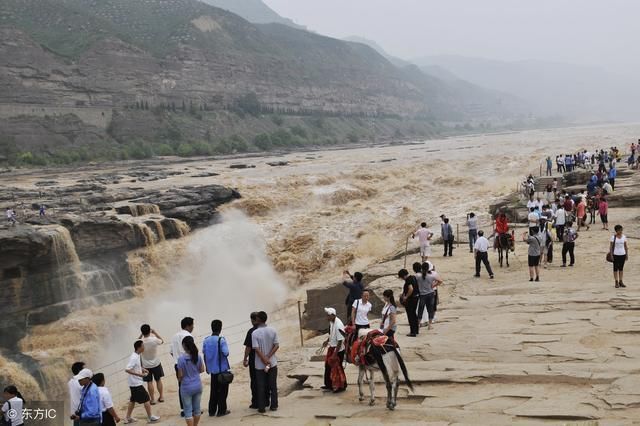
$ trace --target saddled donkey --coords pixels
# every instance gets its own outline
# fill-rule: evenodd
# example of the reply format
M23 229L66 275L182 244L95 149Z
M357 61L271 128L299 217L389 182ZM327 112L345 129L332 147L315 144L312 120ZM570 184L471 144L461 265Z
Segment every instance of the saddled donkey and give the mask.
M387 389L387 400L386 407L390 410L394 410L396 406L400 372L402 373L409 388L413 391L413 386L409 378L405 364L394 341L387 339L379 330L361 329L356 339L354 328L347 326L347 361L358 366L359 370L358 380L359 400L363 402L365 398L362 387L364 378L367 378L370 390L369 405L375 405L375 388L374 373L377 369L382 373Z
M514 231L512 231L511 234L507 233L503 233L495 235L495 245L498 250L498 254L500 267L503 267L503 261L506 261L506 266L509 267L509 251L515 251L514 238Z

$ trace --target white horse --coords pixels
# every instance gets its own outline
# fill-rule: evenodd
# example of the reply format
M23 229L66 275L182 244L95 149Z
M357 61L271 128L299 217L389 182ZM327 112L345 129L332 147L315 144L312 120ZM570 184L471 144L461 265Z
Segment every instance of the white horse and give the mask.
M370 392L369 406L375 405L375 390L374 371L379 370L382 374L386 383L387 393L387 400L386 407L390 410L394 410L397 404L397 397L400 373L401 371L409 388L413 391L413 386L410 380L403 360L397 348L393 344L389 344L382 347L371 345L365 356L374 358L375 362L367 365L360 361L358 379L359 401L364 402L365 398L362 387L365 376L368 381ZM360 339L367 335L370 329L360 329L358 336Z

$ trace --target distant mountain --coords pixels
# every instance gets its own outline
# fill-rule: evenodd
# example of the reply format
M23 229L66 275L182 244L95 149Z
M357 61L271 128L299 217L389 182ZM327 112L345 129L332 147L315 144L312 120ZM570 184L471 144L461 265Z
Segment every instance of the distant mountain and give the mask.
M346 41L363 44L369 46L380 54L388 60L393 64L399 67L404 67L412 64L411 62L404 60L390 54L384 49L375 41L363 37L357 36L350 36L343 39Z
M385 51L377 42L360 36L351 36L344 39L349 42L363 44L369 46L397 67L406 69L409 74L418 75L417 67L424 74L426 79L439 86L451 96L462 101L468 112L492 111L496 113L500 111L510 110L512 114L525 116L531 113L531 106L521 99L507 91L484 88L480 85L471 83L461 78L448 69L438 65L430 65L418 67L411 62L394 56Z
M306 27L297 24L290 19L281 16L267 5L261 0L200 0L205 3L231 12L238 15L252 23L264 24L273 23L278 23L300 29L306 29Z
M560 114L574 119L591 120L614 120L637 119L640 109L640 89L630 79L612 74L600 68L550 62L534 61L519 61L511 62L458 56L445 55L417 58L412 61L423 67L441 67L472 83L495 90L511 93L529 102L538 114Z

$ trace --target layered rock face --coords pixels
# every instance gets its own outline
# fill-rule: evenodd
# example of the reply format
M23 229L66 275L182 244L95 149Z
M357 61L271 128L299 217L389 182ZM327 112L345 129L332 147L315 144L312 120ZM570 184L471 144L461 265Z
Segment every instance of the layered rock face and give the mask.
M165 239L180 238L188 234L191 228L210 225L216 216L216 207L240 196L237 192L217 185L182 188L170 191L120 190L108 191L104 186L93 184L83 184L74 186L46 191L50 206L62 207L67 213L54 219L47 216L30 219L28 223L0 227L0 303L4 314L0 319L0 347L11 348L30 326L52 322L77 309L110 303L133 296L136 283L134 271L128 261L129 254L137 250L144 250ZM43 195L42 191L21 191L10 188L0 192L0 202L17 196L24 201ZM93 211L86 211L87 200L91 200ZM144 202L130 201L136 198Z

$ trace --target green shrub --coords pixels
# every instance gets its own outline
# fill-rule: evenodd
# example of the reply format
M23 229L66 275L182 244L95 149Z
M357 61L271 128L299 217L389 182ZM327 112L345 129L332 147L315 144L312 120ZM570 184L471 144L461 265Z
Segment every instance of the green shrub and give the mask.
M176 154L181 157L188 157L193 155L194 151L193 147L190 144L186 143L181 143L178 147L176 151Z
M253 143L257 148L264 151L268 151L272 149L273 147L273 143L269 134L264 133L260 134L259 134L254 138Z

